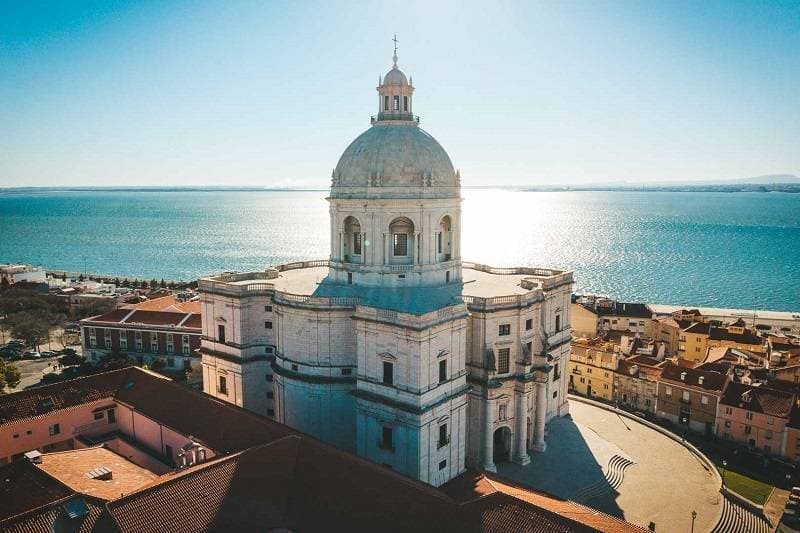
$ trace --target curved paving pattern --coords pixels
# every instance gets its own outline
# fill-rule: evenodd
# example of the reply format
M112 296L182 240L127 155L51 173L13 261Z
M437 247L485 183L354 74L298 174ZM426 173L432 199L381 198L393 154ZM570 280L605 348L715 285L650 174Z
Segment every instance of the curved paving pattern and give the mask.
M711 533L768 533L772 531L772 527L765 518L752 512L731 499L725 496L722 515L719 522Z
M614 494L616 490L623 482L625 469L636 463L619 455L614 455L609 461L604 471L605 476L605 480L600 480L576 492L570 499L587 505L593 500L608 496Z

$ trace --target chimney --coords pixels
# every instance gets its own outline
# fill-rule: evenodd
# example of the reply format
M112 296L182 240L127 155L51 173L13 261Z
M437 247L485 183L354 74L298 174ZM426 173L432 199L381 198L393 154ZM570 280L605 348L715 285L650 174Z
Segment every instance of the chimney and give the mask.
M687 373L685 372L681 372L680 377L681 381L685 381L685 380Z
M704 380L704 376L699 376L698 379L698 383L699 385L703 385Z

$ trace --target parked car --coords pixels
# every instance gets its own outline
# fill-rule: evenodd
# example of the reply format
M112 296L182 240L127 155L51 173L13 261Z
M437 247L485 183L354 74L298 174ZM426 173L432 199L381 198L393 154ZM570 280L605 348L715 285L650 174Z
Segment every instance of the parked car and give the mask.
M57 355L55 351L42 351L41 353L42 357L53 357Z
M26 351L23 356L24 358L29 359L38 359L42 357L42 355L37 351Z

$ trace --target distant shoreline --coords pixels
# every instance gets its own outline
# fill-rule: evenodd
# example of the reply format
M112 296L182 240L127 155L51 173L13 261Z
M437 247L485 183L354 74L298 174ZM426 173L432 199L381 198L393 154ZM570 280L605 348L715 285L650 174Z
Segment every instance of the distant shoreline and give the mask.
M773 192L786 193L800 193L800 184L766 184L692 185L660 186L491 186L463 186L462 189L471 190L496 190L526 192L677 192L696 193L700 192L715 193L769 193ZM329 188L287 188L242 186L174 187L152 186L132 187L128 186L112 187L0 187L0 194L7 193L83 192L252 192L328 192Z

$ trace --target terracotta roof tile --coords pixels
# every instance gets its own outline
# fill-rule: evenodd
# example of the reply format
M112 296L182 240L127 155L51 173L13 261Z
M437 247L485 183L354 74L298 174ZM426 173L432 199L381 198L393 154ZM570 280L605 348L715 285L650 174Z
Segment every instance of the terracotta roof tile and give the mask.
M70 488L40 470L27 460L20 460L0 467L0 480L4 481L0 489L0 524L6 519L67 497L74 493Z
M660 379L677 384L704 390L711 392L722 392L728 379L727 375L717 372L707 371L696 368L688 368L677 365L671 362L667 362L663 367ZM700 379L702 377L702 384Z

